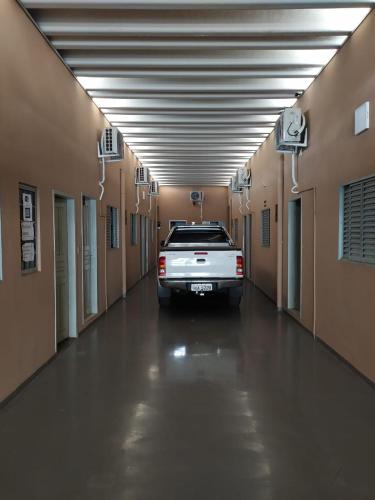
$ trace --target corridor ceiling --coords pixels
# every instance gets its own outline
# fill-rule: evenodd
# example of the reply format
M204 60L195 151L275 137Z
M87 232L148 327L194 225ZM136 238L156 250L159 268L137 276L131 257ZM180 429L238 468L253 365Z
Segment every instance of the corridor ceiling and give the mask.
M280 112L295 103L297 94L302 94L369 12L375 1L349 0L130 0L22 0L22 4L88 93L114 126L118 127L124 135L125 141L143 164L161 184L228 185L230 177L252 156L272 130Z

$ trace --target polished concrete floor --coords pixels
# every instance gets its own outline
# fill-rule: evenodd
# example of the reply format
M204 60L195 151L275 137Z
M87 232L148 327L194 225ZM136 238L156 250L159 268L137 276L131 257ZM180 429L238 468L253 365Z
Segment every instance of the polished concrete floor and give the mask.
M148 277L132 290L127 300L118 303L83 335L66 349L0 411L0 498L6 500L375 500L375 390L349 367L285 315L276 313L273 303L249 284L240 311L229 310L223 303L212 301L177 303L171 310L160 311L156 302L154 278Z

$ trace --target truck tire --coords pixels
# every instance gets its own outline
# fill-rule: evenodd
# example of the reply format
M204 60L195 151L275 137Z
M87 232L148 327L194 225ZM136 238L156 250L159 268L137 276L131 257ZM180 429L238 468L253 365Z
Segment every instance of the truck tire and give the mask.
M171 304L171 298L169 297L159 297L159 306L162 307L169 307Z
M234 308L239 307L241 302L242 296L242 289L238 288L233 288L228 290L228 302L229 306Z
M158 287L157 291L158 295L158 299L160 307L169 307L171 304L171 290L167 288L163 287L158 283Z

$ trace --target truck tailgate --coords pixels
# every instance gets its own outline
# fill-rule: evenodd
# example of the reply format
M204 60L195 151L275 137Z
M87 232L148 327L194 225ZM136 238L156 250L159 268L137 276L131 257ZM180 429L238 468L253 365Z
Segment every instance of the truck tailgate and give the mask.
M166 263L166 278L231 278L236 277L236 257L242 253L235 249L221 250L171 250L165 251Z

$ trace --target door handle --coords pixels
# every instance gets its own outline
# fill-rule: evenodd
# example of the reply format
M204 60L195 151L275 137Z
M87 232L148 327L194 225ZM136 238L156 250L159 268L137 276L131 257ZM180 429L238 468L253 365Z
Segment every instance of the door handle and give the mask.
M199 263L205 263L206 261L206 259L196 259L196 262Z

